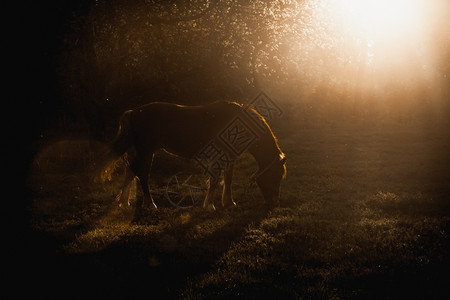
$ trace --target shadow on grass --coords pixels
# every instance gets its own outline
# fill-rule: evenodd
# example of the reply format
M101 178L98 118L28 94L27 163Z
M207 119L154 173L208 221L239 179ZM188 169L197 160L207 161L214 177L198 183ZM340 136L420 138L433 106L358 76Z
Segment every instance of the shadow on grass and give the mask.
M257 201L242 199L240 207L232 209L220 209L215 212L209 212L197 207L186 210L170 208L160 192L157 200L160 209L156 211L147 210L141 225L131 224L133 208L118 207L115 199L121 179L102 185L91 182L89 173L88 146L85 141L61 141L46 147L36 158L29 175L28 182L32 194L28 209L30 226L26 233L21 273L20 280L29 283L35 295L55 296L67 298L86 296L112 297L142 295L163 295L170 298L178 298L190 279L210 270L233 243L240 240L250 225L261 222L270 211L270 207L261 207ZM26 295L29 291L19 290L18 294Z
M22 274L23 280L30 283L36 294L61 296L65 298L84 296L122 297L163 295L167 298L212 298L219 299L242 298L336 298L437 298L438 293L450 295L447 285L450 253L448 190L448 156L433 154L431 150L448 144L448 139L422 144L422 138L407 140L404 134L398 136L341 134L331 129L323 138L314 131L280 141L289 157L288 174L282 190L286 204L284 208L261 209L258 200L245 199L244 184L252 170L251 160L245 160L241 167L249 173L236 174L236 200L241 206L234 210L222 210L212 213L199 209L177 210L158 203L161 209L156 212L148 211L143 225L131 225L132 210L119 209L114 203L114 194L107 190L96 194L83 186L83 181L65 182L58 172L49 181L49 190L40 190L39 204L34 211L37 228L33 231L24 256L27 268Z
M104 296L162 295L166 298L178 298L190 279L209 271L234 242L239 241L251 224L260 223L270 211L269 207L260 207L244 202L243 206L211 212L198 208L186 210L163 207L157 211L147 211L142 225L135 225L126 220L126 215L131 213L115 207L99 216L99 221L59 233L33 232L30 241L33 246L28 260L33 271L27 275L32 277L30 281L44 294L58 294L60 289L71 291L70 294L97 293ZM122 219L115 222L112 215L123 213ZM101 218L108 220L102 224Z

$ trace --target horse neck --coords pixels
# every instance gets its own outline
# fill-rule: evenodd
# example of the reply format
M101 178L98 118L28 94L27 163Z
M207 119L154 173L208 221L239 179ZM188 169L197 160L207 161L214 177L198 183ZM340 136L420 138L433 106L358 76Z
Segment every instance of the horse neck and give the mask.
M254 144L248 149L249 153L254 157L260 169L262 169L272 162L281 152L274 137L271 132L267 132Z

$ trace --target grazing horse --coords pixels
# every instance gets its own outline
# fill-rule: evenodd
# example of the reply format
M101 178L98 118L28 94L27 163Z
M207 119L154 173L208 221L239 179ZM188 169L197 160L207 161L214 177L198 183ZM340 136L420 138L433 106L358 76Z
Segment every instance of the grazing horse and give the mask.
M258 185L266 201L274 203L278 202L280 183L286 172L286 157L279 147L276 138L265 120L258 112L249 106L245 106L234 102L219 101L210 104L198 106L187 106L161 102L153 102L123 113L119 122L119 129L116 137L110 145L109 157L117 157L121 156L134 146L136 155L129 159L129 167L126 173L123 191L121 197L128 197L131 181L137 176L141 185L144 197L136 200L135 220L139 220L142 214L143 200L155 208L157 207L151 195L148 182L150 170L155 151L161 149L175 155L187 158L198 158L201 153L212 153L206 151L208 146L215 142L219 143L219 138L222 137L222 145L219 150L228 158L227 163L222 165L223 177L222 206L235 205L232 198L231 185L234 160L246 149L255 159L260 169L251 177ZM219 184L219 174L210 173L209 187L202 207L215 209L213 196ZM235 142L230 147L239 146L238 151L225 146L223 141Z

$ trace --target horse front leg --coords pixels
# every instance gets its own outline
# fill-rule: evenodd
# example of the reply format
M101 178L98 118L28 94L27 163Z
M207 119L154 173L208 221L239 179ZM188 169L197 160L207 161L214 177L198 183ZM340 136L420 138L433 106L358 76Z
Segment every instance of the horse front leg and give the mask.
M232 180L233 170L234 164L230 164L224 171L224 182L222 194L222 205L223 207L232 206L236 206L236 204L233 199L232 194Z

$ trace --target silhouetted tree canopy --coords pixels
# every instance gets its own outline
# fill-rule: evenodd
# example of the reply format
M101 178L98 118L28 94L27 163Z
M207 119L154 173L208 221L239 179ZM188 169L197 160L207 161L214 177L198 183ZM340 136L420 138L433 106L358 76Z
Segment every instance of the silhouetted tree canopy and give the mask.
M258 90L263 90L283 101L296 104L296 113L306 115L327 110L348 114L353 109L363 114L358 105L380 99L396 98L396 102L380 107L380 114L387 115L386 107L402 105L401 99L418 99L413 103L423 108L430 103L429 88L416 82L424 79L413 75L424 67L416 63L406 64L406 60L420 56L399 53L389 62L381 55L374 57L367 55L376 47L356 30L348 31L326 0L243 1L207 0L150 1L98 0L90 4L86 13L74 16L71 22L71 29L64 37L64 48L59 59L64 105L74 118L85 120L94 136L102 137L107 127L116 122L118 114L122 111L150 101L165 101L189 104L200 104L220 99L242 101L255 95ZM434 64L439 65L429 76L441 82L434 89L440 99L449 96L448 86L449 54L445 28L440 25L429 30L431 43L422 45L427 53L433 52ZM392 66L378 69L377 59ZM432 22L437 24L446 19L444 14ZM416 53L415 45L410 45L410 51ZM403 65L398 74L396 64ZM408 65L406 74L404 65Z

